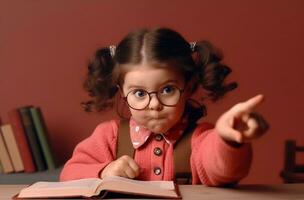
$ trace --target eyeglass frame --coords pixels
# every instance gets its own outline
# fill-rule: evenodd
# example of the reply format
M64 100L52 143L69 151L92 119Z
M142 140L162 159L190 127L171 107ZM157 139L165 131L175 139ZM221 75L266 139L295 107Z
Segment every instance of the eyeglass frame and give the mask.
M143 89L140 89L144 91L148 94L149 98L149 100L147 104L144 108L140 109L134 108L130 105L127 99L128 95L135 90L136 90L138 89L134 89L128 92L126 96L123 97L124 101L126 101L127 105L131 108L135 110L142 110L146 109L149 105L151 101L152 97L151 99L151 94L155 93L155 96L160 104L164 106L171 107L175 107L179 102L181 97L184 92L184 89L180 89L179 87L173 86L178 90L179 90L180 93L178 101L177 100L176 104L172 105L167 105L162 102L158 96L158 92L160 91L153 91L149 92Z

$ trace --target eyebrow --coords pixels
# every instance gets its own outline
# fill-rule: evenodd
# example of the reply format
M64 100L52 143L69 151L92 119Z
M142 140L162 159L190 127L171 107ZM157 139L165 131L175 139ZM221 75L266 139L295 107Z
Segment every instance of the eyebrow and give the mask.
M165 85L169 83L173 83L177 84L178 82L179 81L175 80L170 79L160 84L160 86L161 86ZM138 88L145 89L146 91L147 88L141 85L129 85L127 89L130 90L128 89L134 88Z

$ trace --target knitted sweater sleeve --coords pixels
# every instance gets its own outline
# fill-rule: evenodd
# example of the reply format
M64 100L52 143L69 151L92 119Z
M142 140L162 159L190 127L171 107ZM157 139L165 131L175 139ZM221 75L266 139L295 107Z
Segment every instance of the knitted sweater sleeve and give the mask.
M86 178L99 177L99 173L103 170L103 168L116 158L116 146L117 134L118 122L114 120L111 121L105 122L97 126L92 135L79 143L74 149L72 157L66 162L60 175L60 181L72 180L77 179Z
M203 123L198 126L195 131L192 138L191 142L192 148L191 161L191 165L193 176L193 184L204 184L208 186L222 186L236 183L247 175L249 171L251 165L252 155L252 149L250 144L244 144L239 147L234 147L226 143L218 134L211 124Z

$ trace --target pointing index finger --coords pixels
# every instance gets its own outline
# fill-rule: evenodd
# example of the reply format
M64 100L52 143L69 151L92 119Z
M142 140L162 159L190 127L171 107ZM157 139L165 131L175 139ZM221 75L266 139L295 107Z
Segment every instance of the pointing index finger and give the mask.
M239 109L241 110L238 110L242 113L249 113L253 111L257 106L263 102L264 98L265 97L261 94L257 95L253 97L242 103L241 104Z

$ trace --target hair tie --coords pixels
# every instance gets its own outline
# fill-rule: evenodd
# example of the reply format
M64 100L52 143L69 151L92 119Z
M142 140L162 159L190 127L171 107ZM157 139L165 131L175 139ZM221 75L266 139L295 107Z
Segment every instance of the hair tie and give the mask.
M111 45L109 46L111 57L113 58L115 54L116 46L115 45Z
M189 45L190 43L190 48L192 52L195 52L196 44L196 42L190 42Z

